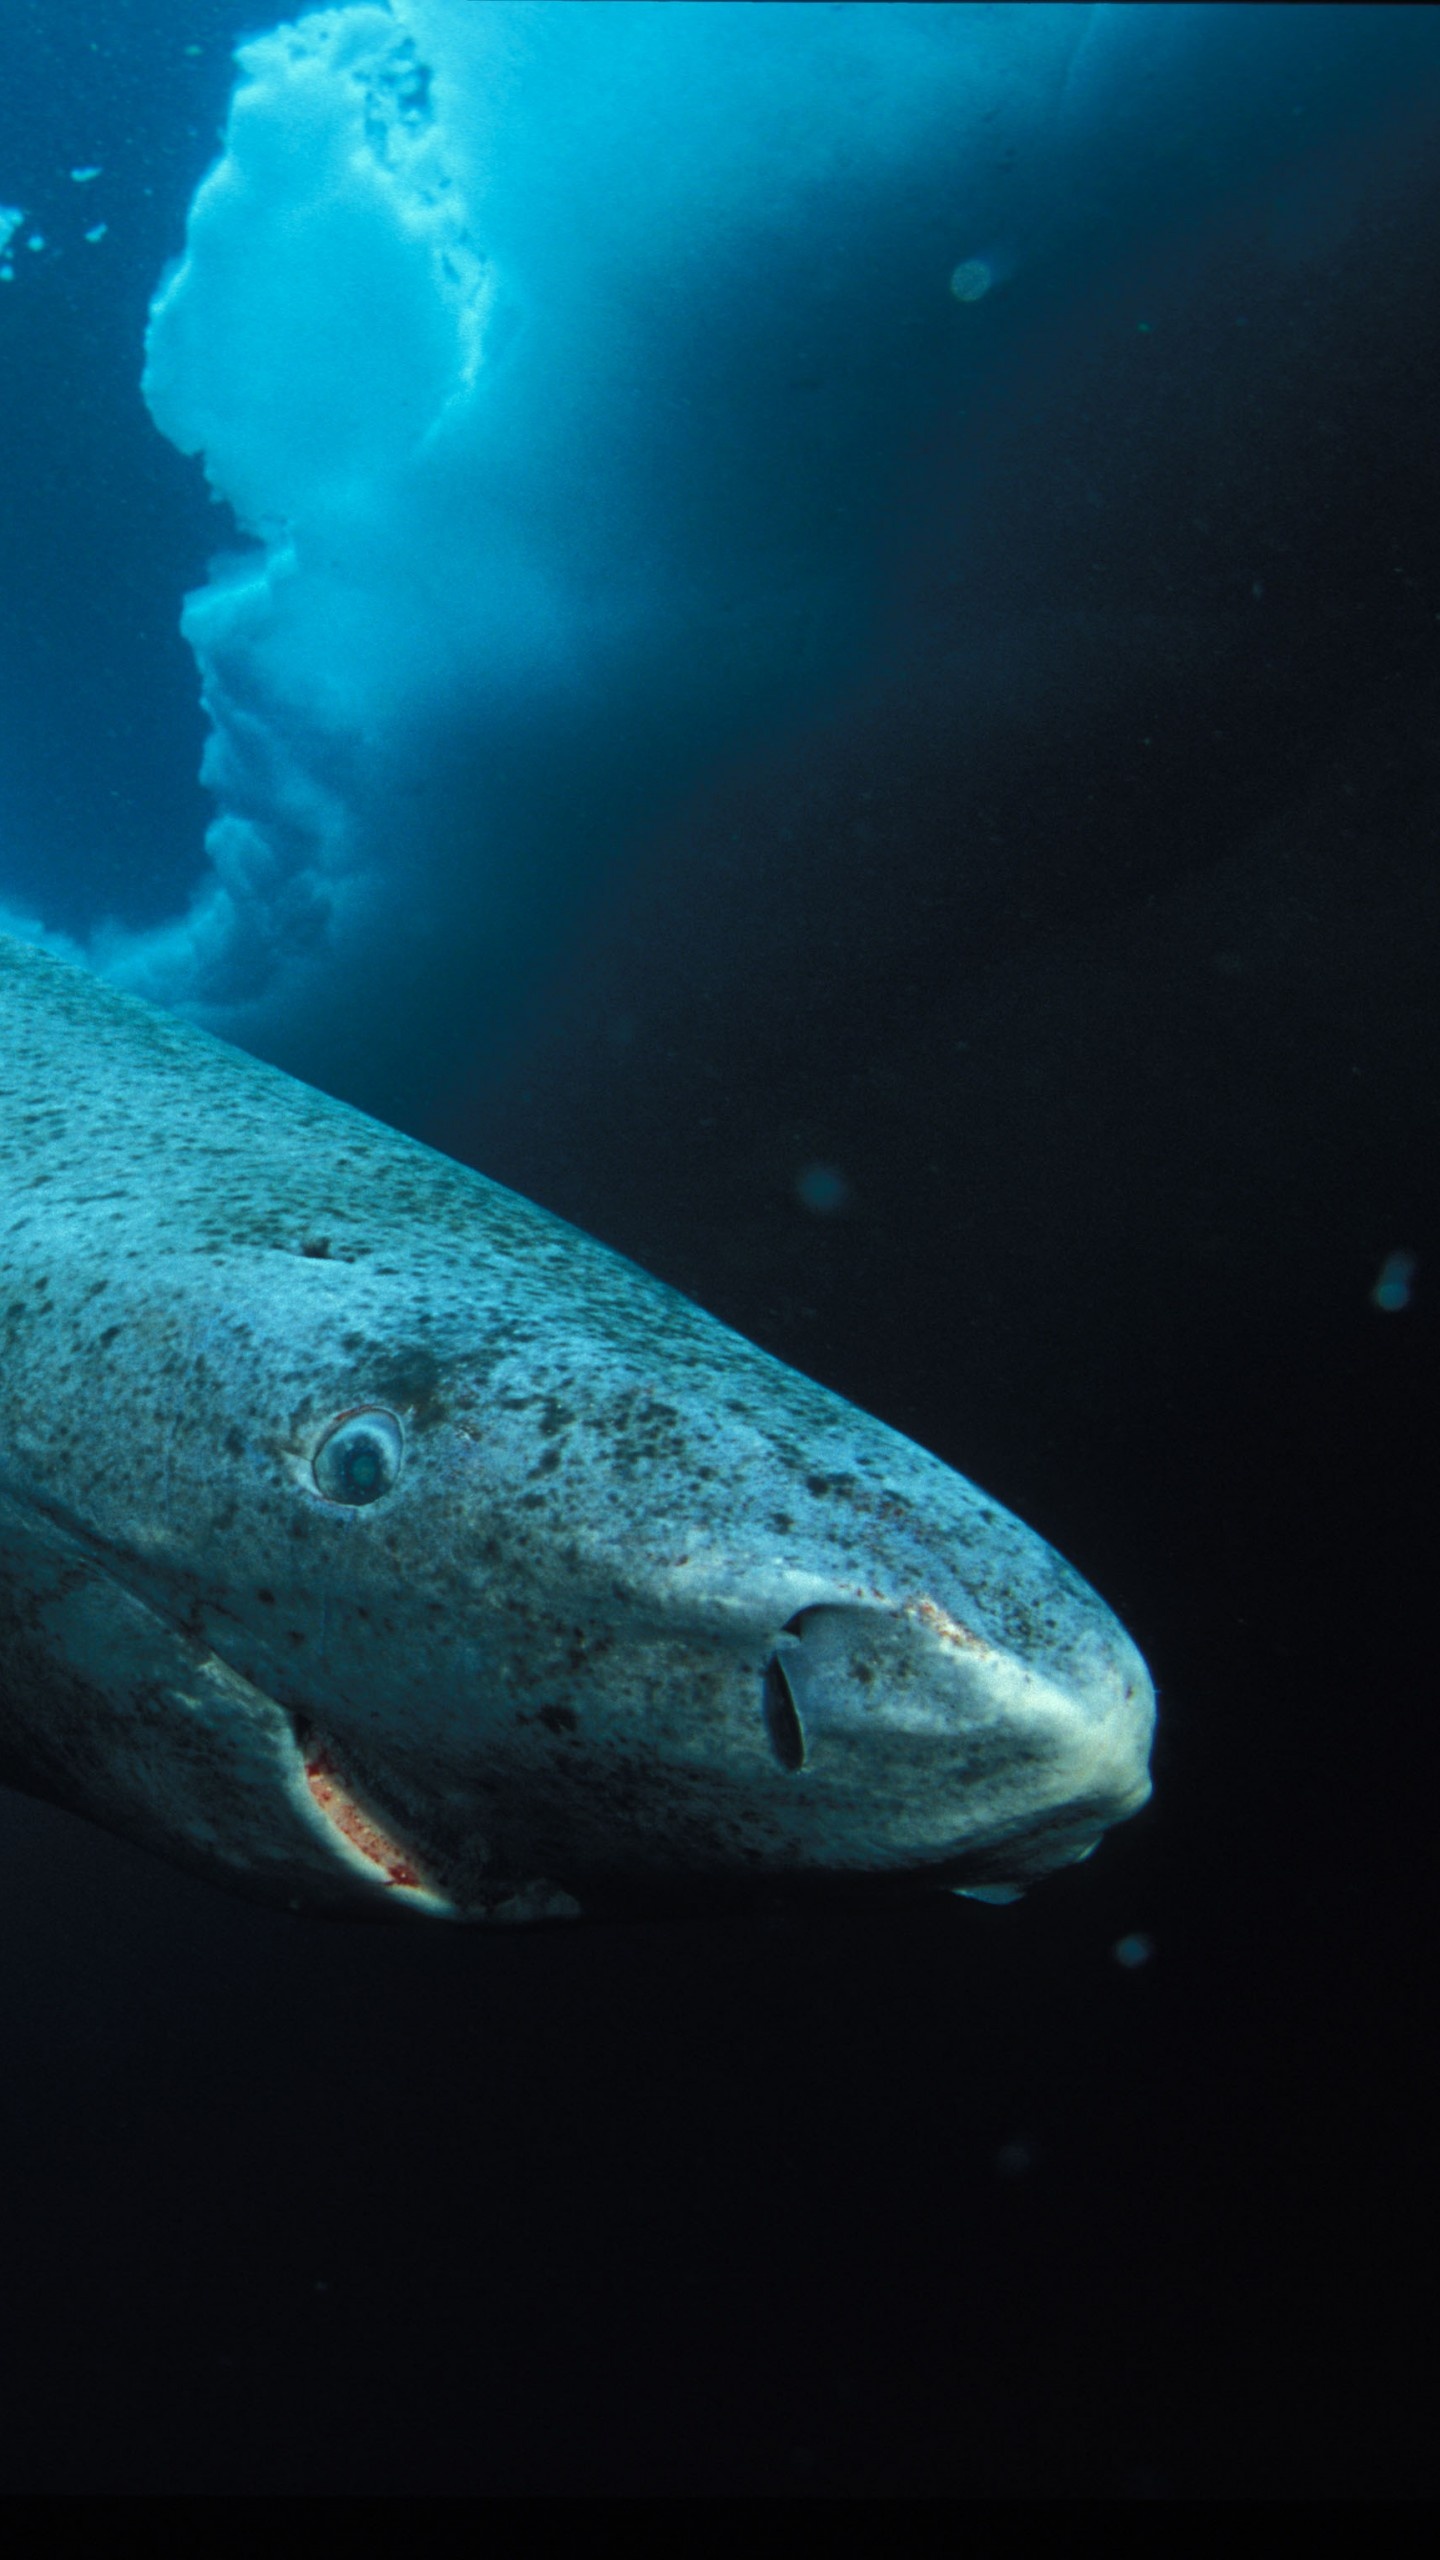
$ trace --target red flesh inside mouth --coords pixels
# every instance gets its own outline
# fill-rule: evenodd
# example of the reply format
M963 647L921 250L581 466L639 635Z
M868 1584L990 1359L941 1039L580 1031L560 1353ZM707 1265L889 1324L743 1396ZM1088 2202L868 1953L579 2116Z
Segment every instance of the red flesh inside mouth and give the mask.
M354 1799L324 1745L312 1739L305 1751L304 1766L308 1790L323 1816L351 1847L372 1863L391 1886L424 1891L427 1884L406 1853Z

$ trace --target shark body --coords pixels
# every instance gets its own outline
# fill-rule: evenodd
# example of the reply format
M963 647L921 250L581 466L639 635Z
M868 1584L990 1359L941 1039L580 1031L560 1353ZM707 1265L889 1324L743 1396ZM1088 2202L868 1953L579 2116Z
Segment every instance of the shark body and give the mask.
M0 1776L223 1882L296 1908L518 1921L703 1897L889 1882L996 1894L1076 1859L1145 1800L1154 1693L1136 1648L1102 1602L1043 1540L936 1458L773 1359L622 1258L482 1176L28 945L0 936Z

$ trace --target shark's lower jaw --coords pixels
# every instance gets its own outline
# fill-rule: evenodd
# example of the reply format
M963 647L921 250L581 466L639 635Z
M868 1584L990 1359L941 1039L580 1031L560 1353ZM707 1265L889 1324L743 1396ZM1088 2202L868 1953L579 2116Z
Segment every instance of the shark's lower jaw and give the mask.
M421 1904L450 1906L428 1882L417 1859L363 1806L349 1788L329 1744L314 1731L296 1730L306 1790L335 1852L357 1865L357 1871L380 1889L418 1899Z
M458 1901L433 1877L424 1858L352 1787L334 1746L319 1730L296 1719L294 1731L305 1806L313 1827L332 1857L394 1914L507 1926L578 1918L583 1906L549 1879L499 1880L482 1899Z

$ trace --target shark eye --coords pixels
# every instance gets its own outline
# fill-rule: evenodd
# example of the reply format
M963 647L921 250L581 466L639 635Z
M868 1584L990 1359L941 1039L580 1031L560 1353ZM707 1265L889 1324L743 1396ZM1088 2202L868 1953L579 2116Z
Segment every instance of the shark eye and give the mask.
M318 1491L329 1501L352 1506L368 1505L389 1492L399 1479L403 1458L403 1437L396 1418L386 1410L375 1408L349 1412L333 1426L314 1454L313 1473Z

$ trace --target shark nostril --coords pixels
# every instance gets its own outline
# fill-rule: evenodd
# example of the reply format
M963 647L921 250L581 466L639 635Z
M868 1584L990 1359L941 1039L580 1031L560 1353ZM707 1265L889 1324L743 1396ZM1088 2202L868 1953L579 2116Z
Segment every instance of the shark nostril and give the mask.
M776 1759L787 1772L794 1773L804 1766L806 1755L805 1735L791 1686L779 1657L772 1654L765 1667L762 1685L762 1712L768 1741Z

